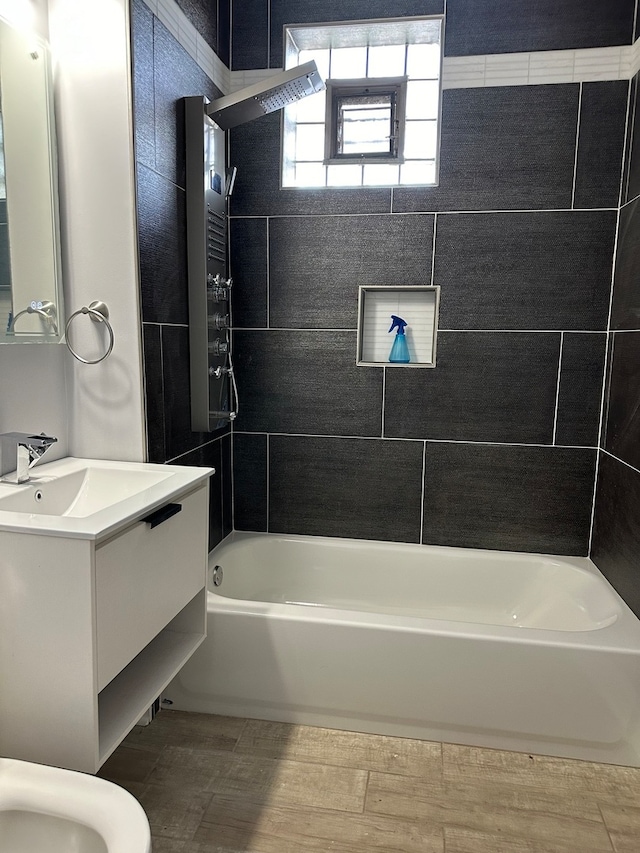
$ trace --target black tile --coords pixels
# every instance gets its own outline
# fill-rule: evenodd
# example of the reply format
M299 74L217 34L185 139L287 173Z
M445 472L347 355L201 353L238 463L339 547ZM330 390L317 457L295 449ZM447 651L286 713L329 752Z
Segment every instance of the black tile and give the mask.
M634 125L634 117L638 110L638 73L630 82L629 105L624 156L622 188L621 200L623 204L634 197L629 194L630 188L630 178L632 159L637 168L637 175L634 176L634 188L637 195L638 193L638 183L640 180L640 158L633 157L633 152L636 147L636 143L635 139L640 133L640 125L636 128Z
M198 32L214 51L217 51L217 33L218 29L217 22L217 2L210 0L176 0L178 5Z
M131 27L133 82L133 111L136 161L155 169L155 108L154 83L153 14L142 0L134 0L131 7Z
M468 441L513 442L547 444L552 442L557 381L560 335L549 333L511 333L441 332L438 337L437 362L434 369L413 369L391 368L386 371L385 402L385 436L394 437Z
M161 326L143 323L143 353L145 384L145 397L148 461L162 463L166 461L164 409L164 398L162 360L161 331Z
M215 469L215 473L210 476L209 485L209 517L208 540L208 550L210 551L223 539L222 522L222 504L221 485L222 481L221 464L221 440L214 440L174 460L172 464L201 467L210 467Z
M181 187L185 187L185 160L184 97L202 95L212 100L221 94L206 74L199 67L194 60L159 21L154 19L154 54L155 58L154 73L156 154L156 170Z
M391 208L391 188L318 189L280 188L280 132L281 114L277 112L230 130L230 165L238 167L238 173L231 201L231 214L235 216L254 216L300 214L388 213Z
M230 273L233 279L232 295L233 315L233 326L238 327L256 327L263 328L267 326L267 220L262 218L230 219Z
M586 334L566 333L563 337L562 355L555 444L560 445L597 446L598 442L606 341L606 334Z
M640 619L640 572L638 568L638 555L640 551L640 474L605 454L601 454L596 495L595 514L591 558L632 610Z
M283 67L283 25L325 22L350 21L385 18L396 18L444 14L444 0L394 0L393 4L385 0L316 0L271 0L270 6L271 30L271 67Z
M443 91L442 127L439 186L431 188L398 188L394 190L393 212L453 210L540 209L570 208L572 198L579 89L579 84L559 84L504 87L452 89Z
M233 432L233 473L234 527L239 530L267 531L267 436L246 434Z
M524 447L428 443L426 456L423 543L428 544L572 555L587 555L595 468L596 451L591 449Z
M629 122L630 126L630 146L628 156L629 160L628 173L628 180L627 191L625 201L631 200L640 196L640 94L639 75L635 75L633 88L634 96L633 100L632 115Z
M515 3L511 0L449 0L447 10L446 55L454 56L600 47L630 44L633 40L634 0L618 0L606 3L599 0L538 0L534 3Z
M612 330L633 329L640 329L640 289L637 285L637 272L640 267L640 198L623 207L620 214L613 294L613 300L610 326Z
M578 150L574 204L575 208L617 207L619 203L621 174L624 143L629 85L627 81L583 83L580 116Z
M137 171L137 195L139 254L142 300L142 315L145 322L184 324L188 322L187 272L186 247L186 203L184 191L145 166L139 165Z
M222 486L222 531L223 537L227 536L233 529L233 489L232 464L232 438L230 432L221 438L221 464Z
M382 396L382 369L356 367L356 333L348 331L240 331L234 334L235 359L240 403L240 413L236 422L238 429L251 432L269 432L373 436L381 434Z
M221 461L221 441L219 440L205 446L209 449L210 466L215 468L215 474L211 477L210 484L210 503L209 512L210 522L209 526L208 549L210 551L224 538L223 525L222 484L223 475Z
M253 69L263 69L269 67L269 10L270 0L232 0L232 32L231 36L232 52L232 70ZM281 58L280 67L283 67Z
M189 328L174 326L162 326L163 372L165 412L165 437L167 460L173 459L211 441L212 433L192 432L191 425L189 359Z
M437 224L434 284L441 284L440 327L448 329L604 330L608 319L612 264L617 216L616 211L549 211L540 212L439 215Z
M613 334L613 355L608 387L608 407L605 446L608 451L630 465L640 469L640 332L624 332Z
M231 67L230 47L231 25L231 0L218 0L217 6L218 8L218 17L217 22L218 26L217 43L217 53L222 62L228 67Z
M276 218L270 221L269 249L270 265L270 325L275 328L357 328L358 285L389 283L395 285L430 284L432 255L433 215L402 216L383 215L369 217L365 216Z
M423 442L399 442L379 440L271 436L269 459L269 531L273 532L410 542L419 542Z

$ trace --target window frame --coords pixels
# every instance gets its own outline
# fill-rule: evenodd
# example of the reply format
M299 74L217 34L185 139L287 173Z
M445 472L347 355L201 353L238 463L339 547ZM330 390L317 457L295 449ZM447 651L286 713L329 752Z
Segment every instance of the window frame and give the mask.
M332 165L348 163L377 164L400 164L404 162L404 144L406 113L406 86L408 79L405 75L400 77L346 79L340 78L326 80L325 144L324 165ZM337 148L339 143L338 134L338 99L347 96L356 97L370 94L389 94L394 96L391 108L391 124L396 126L390 128L395 145L388 153L339 154Z

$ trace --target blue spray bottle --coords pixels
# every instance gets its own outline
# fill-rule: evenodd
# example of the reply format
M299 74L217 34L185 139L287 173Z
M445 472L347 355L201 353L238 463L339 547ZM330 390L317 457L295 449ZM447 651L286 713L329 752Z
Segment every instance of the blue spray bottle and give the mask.
M397 332L391 350L389 357L389 362L396 363L409 363L410 359L408 346L405 334L405 329L407 322L395 315L391 315L392 323L389 334L397 327Z

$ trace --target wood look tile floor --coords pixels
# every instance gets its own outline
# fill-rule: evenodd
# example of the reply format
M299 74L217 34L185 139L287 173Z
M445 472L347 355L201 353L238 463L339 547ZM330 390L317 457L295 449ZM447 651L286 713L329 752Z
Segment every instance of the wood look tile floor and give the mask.
M145 807L151 826L154 853L445 853L640 853L640 769L620 767L510 752L261 721L163 710L149 727L136 727L98 774L130 790Z

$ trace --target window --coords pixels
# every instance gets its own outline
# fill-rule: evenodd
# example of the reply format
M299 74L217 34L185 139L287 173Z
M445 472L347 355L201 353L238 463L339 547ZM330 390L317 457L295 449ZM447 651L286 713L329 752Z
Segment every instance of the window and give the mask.
M403 150L406 92L406 78L392 78L327 81L325 125L325 164L349 162L373 163L386 162L403 162Z
M437 185L438 164L442 27L444 19L438 16L287 27L285 31L285 69L314 59L327 86L326 90L285 108L283 118L282 187L325 187Z

